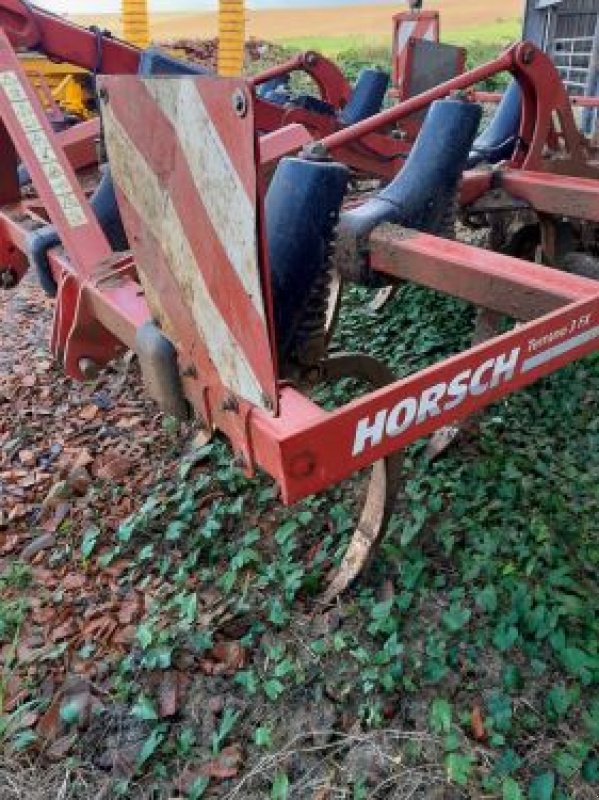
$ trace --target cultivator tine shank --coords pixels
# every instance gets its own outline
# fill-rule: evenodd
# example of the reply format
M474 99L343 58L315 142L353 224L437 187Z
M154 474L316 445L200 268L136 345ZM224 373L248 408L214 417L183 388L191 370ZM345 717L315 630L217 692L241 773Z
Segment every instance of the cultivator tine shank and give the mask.
M365 499L357 525L341 563L332 576L326 590L321 599L324 604L328 604L345 591L363 571L373 556L386 531L390 516L395 503L398 488L399 474L402 458L397 454L377 462L372 466ZM330 356L321 363L321 379L324 383L342 378L354 378L366 382L375 389L387 385L395 380L394 374L379 360L363 354L339 353Z

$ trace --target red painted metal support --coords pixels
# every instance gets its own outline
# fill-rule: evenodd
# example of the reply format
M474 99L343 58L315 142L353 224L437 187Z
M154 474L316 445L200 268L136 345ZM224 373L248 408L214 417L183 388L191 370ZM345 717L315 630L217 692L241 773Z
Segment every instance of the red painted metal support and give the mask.
M599 348L599 294L593 299L579 302L515 329L510 332L360 399L322 418L312 406L303 407L292 397L282 398L281 407L295 408L293 419L270 420L258 411L252 417L253 439L258 460L268 448L268 469L280 482L284 501L293 502L322 490L380 459L404 448L416 440L462 419Z
M58 133L57 138L64 151L67 158L75 171L94 165L98 160L98 149L101 133L100 118L95 118L76 125Z
M88 30L36 6L19 0L0 0L0 25L13 47L42 51L50 58L66 62L95 73L112 74L128 74L137 72L141 51L137 48L125 42L98 32Z
M596 282L465 244L421 233L406 231L400 237L393 231L383 229L374 232L370 240L370 268L376 272L402 280L421 284L433 289L462 298L476 305L492 309L520 320L528 320L537 318L566 304L596 296L598 289Z
M512 196L525 201L538 212L566 217L572 217L599 223L599 184L597 179L507 169L499 172L496 177L495 185L504 189Z
M90 275L95 266L112 255L110 247L91 210L63 149L55 144L55 135L38 98L30 84L4 32L0 28L0 116L22 161L32 178L50 219L61 232L64 245L82 274Z
M578 164L577 170L584 172L587 162L585 149L586 141L577 128L568 96L556 70L549 58L532 44L524 42L508 49L495 60L454 78L432 89L399 104L349 128L338 131L322 139L322 145L335 154L342 148L362 139L367 135L396 124L413 114L426 108L435 101L456 93L463 93L480 82L502 71L511 72L520 84L523 96L523 107L520 134L511 163L515 167L545 171L552 168L546 166L545 150L554 131L555 119L559 119L559 143L570 164Z
M313 138L305 127L299 124L294 123L286 126L277 131L261 136L259 141L260 159L260 163L263 167L275 164L279 161L281 157L300 151L303 147L312 142Z
M438 11L421 11L415 12L402 12L393 16L392 72L392 84L399 93L400 97L403 97L403 83L406 72L410 41L416 39L438 42L440 34L440 16Z

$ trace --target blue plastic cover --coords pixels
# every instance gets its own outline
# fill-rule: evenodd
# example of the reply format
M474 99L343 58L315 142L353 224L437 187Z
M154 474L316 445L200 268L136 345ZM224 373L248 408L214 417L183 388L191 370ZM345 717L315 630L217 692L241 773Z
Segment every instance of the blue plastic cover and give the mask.
M442 233L446 222L448 209L452 206L471 146L479 126L482 112L480 105L454 100L442 100L432 104L418 137L402 170L387 187L375 197L361 206L342 215L341 225L357 236L366 236L376 227L384 223L392 223L429 233Z
M298 324L302 319L310 293L316 281L326 268L328 252L349 178L349 170L341 164L303 160L298 158L283 158L278 166L266 196L266 228L272 285L274 311L279 352L284 356L292 347Z
M349 126L368 118L377 113L381 110L388 87L390 78L389 74L379 69L363 69L358 77L350 100L339 116L340 122L344 125Z
M468 167L473 167L481 163L495 164L512 157L519 133L522 109L521 91L517 81L512 80L501 101L489 125L474 142L468 161Z
M142 52L138 73L141 77L164 76L211 75L212 71L199 65L172 57L157 47L150 47Z

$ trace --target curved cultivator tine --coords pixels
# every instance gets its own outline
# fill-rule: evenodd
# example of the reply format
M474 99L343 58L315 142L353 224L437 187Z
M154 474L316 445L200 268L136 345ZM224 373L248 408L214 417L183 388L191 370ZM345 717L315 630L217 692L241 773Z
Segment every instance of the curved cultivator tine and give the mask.
M378 313L393 299L399 290L399 285L388 285L378 290L368 306L370 313Z
M376 462L371 468L365 498L358 522L343 560L330 579L328 587L320 599L324 604L329 604L339 595L347 589L366 567L386 532L397 494L399 469L402 461L401 455L397 454ZM375 358L367 355L348 353L339 353L327 357L321 364L321 383L347 378L354 378L368 382L374 388L379 388L394 381L395 377L391 370Z
M343 560L331 579L328 586L321 599L325 604L329 604L352 584L368 564L385 533L396 494L397 486L392 473L393 468L386 459L375 463L372 468L366 499L360 518Z

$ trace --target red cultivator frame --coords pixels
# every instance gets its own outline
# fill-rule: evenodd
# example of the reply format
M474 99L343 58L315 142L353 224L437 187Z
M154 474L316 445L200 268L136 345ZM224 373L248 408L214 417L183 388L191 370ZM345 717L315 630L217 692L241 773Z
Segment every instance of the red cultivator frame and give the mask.
M599 282L443 239L388 219L358 230L342 217L338 241L328 241L326 264L334 264L347 279L371 282L376 276L416 282L462 298L525 323L508 332L401 381L393 381L386 368L367 356L327 356L323 342L314 336L300 352L283 348L280 308L291 297L281 294L271 227L272 196L266 196L266 165L311 137L298 123L259 139L261 105L251 82L203 77L145 79L134 76L101 77L99 90L108 158L130 251L114 252L72 167L80 165L79 142L53 133L6 36L0 32L0 219L1 275L5 288L15 285L26 271L31 236L50 220L61 242L46 254L58 294L50 347L70 376L83 381L128 348L137 352L149 390L168 412L184 413L188 402L208 432L221 431L231 443L238 464L249 473L260 466L279 483L284 501L290 504L374 464L374 471L364 510L347 555L327 594L330 598L355 577L384 528L394 500L396 453L413 441L461 419L599 347ZM586 144L576 128L567 96L548 58L530 44L520 44L490 63L354 126L332 132L302 158L282 161L328 183L344 169L325 158L354 150L409 115L504 69L515 74L525 98L519 142L508 167L465 174L461 202L469 205L499 188L551 219L566 216L599 223L598 171L589 165ZM348 373L365 377L379 388L332 413L310 401L306 386ZM20 160L32 178L36 196L24 199L16 178ZM475 134L477 123L471 102L449 101L451 115L464 113ZM298 241L290 224L281 231L300 266L306 243ZM404 185L397 200L381 197L376 208L409 206ZM285 172L278 185L292 205L295 187ZM309 289L310 297L327 290L316 281ZM326 224L333 230L337 216L329 208ZM314 204L321 184L314 183Z

